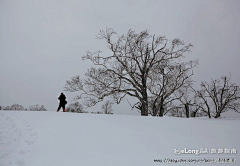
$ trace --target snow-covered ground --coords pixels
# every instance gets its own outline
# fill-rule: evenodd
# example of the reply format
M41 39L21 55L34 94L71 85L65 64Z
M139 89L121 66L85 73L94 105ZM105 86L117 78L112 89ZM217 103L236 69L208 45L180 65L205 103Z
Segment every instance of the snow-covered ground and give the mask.
M236 118L209 119L205 118L192 118L188 119L184 118L165 117L161 118L157 117L147 117L124 115L107 115L47 112L8 111L0 111L0 166L149 166L166 165L159 162L153 162L162 159L211 159L224 158L237 159L236 164L221 164L224 165L240 165L240 158L239 154L240 146L240 120ZM173 154L186 148L187 150L199 150L202 148L207 149L208 154ZM218 154L218 150L222 148L224 152ZM209 153L216 148L216 154ZM207 164L187 164L190 165L209 165ZM185 165L177 163L171 165ZM214 166L220 164L210 164Z

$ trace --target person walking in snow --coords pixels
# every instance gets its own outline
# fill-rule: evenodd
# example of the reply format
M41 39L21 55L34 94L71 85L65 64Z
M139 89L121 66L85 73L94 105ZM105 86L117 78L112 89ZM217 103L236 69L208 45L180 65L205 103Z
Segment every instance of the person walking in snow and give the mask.
M57 110L58 113L61 108L62 107L63 108L63 112L65 112L65 105L67 104L66 97L62 92L61 94L58 98L58 100L60 100L59 106Z

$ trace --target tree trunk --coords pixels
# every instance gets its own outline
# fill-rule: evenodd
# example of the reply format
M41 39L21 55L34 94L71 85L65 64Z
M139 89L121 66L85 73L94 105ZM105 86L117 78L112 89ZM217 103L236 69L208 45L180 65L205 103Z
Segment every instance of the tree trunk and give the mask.
M211 118L210 109L208 106L208 117Z
M152 116L156 116L157 114L157 110L155 105L153 108L153 111Z
M158 106L156 106L158 99L158 97L154 100L153 105L153 111L152 116L157 116L157 111L158 113L157 109L158 111Z
M141 116L148 116L148 99L147 88L146 81L147 83L145 76L146 72L145 74L145 69L142 73L142 90L141 88L142 92L143 99L142 103L142 107Z
M221 111L219 110L214 118L219 118L221 115Z
M164 109L161 105L159 115L161 117L163 117L164 111Z
M164 113L163 102L163 97L161 97L160 107L159 116L162 117L163 117Z
M191 117L195 117L194 118L196 117L196 113L197 113L199 109L197 107L194 112L193 110L192 114L191 112Z
M195 119L197 111L196 113L196 111L191 113L191 117L194 117Z
M188 119L189 117L189 105L187 103L183 106L185 106L186 116Z
M141 116L148 116L148 103L143 102L141 106Z

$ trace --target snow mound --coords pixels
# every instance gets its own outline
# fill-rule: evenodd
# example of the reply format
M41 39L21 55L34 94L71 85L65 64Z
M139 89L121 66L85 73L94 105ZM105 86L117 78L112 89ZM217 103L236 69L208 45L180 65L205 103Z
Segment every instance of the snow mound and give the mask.
M239 154L233 152L240 149L240 134L239 130L240 124L240 119L230 119L224 118L220 119L194 118L153 117L148 117L121 115L103 115L54 112L0 111L0 166L103 166L139 166L166 165L159 162L160 159L211 159L222 158L237 159L236 163L229 165L239 165ZM198 150L202 148L208 150L208 154L174 154L178 150ZM226 154L224 150L223 153L209 154L214 149L233 150ZM205 164L189 164L192 165L207 165ZM176 163L172 165L183 165ZM210 164L214 166L220 164Z

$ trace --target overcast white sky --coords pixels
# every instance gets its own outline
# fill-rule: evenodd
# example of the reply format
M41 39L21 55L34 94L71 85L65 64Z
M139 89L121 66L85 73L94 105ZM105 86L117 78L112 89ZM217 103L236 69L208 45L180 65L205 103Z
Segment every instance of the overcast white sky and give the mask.
M147 29L153 34L160 35L164 35L170 40L177 37L185 41L185 43L192 43L194 47L188 56L193 59L199 59L199 67L195 69L195 78L198 85L201 81L208 81L212 78L217 78L230 72L232 76L232 82L240 84L240 79L239 75L240 69L240 0L101 0L14 0L0 0L0 105L4 106L11 105L15 103L21 104L27 108L31 105L38 104L44 105L50 111L56 111L58 104L57 98L62 91L66 81L72 76L85 73L86 69L90 67L90 63L81 61L81 57L85 54L87 50L95 51L100 50L106 50L106 44L102 41L96 40L95 37L100 29L104 29L108 27L114 28L120 35L127 32L130 28L138 32ZM126 113L133 114L136 112L129 112L130 108L126 101L123 104L117 107L114 113ZM69 104L74 95L66 91ZM100 111L100 107L96 108Z

